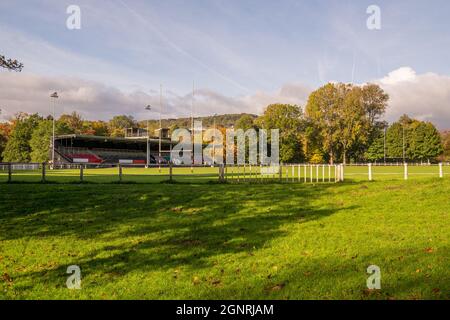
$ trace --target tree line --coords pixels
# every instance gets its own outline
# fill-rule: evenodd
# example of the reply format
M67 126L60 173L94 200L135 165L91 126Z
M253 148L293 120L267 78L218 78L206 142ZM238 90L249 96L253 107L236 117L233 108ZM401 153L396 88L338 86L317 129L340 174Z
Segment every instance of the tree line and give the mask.
M266 107L262 115L242 114L219 115L201 118L204 127L215 127L221 130L232 127L239 129L280 129L280 160L285 163L309 162L314 163L354 162L415 161L432 161L450 159L450 135L447 131L441 135L432 123L416 120L405 115L391 125L382 120L390 97L377 85L369 84L361 86L339 83L329 83L311 93L305 106L285 104L272 104ZM7 162L43 162L49 160L49 151L52 134L52 116L45 117L35 114L18 113L6 123L0 123L0 160ZM159 120L138 121L129 115L118 115L107 121L91 121L83 119L77 112L65 114L55 120L56 135L76 134L119 137L124 136L127 128L149 128L151 132L159 127ZM168 127L172 130L179 128L191 128L191 118L163 119L163 127Z

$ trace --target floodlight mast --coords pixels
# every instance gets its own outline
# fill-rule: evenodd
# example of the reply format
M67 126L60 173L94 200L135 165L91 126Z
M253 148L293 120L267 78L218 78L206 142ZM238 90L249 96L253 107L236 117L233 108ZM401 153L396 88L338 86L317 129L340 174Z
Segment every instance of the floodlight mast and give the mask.
M55 111L56 99L58 99L59 98L57 92L55 92L49 96L51 97L49 98L55 99L52 101L54 101L52 105L53 106L52 125L52 159L51 168L53 171L55 164Z
M162 126L162 90L162 86L160 83L160 102L159 119L159 157L158 161L159 165L159 170L161 173L161 144Z
M146 159L146 168L148 168L150 164L150 148L149 125L149 120L147 116L147 137L146 154L147 152ZM151 105L147 105L145 108L145 110L150 111L152 110L152 106Z
M213 121L214 135L213 153L213 166L215 165L216 161L215 149L216 139L216 118L217 114L215 113L213 117Z

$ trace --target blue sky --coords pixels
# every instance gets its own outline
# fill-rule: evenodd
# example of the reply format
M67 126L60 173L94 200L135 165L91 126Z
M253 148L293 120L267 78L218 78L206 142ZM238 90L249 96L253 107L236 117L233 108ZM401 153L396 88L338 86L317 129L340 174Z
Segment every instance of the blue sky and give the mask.
M337 81L361 83L379 80L402 67L408 67L419 76L429 73L445 77L450 75L448 59L450 55L450 2L445 0L419 1L396 0L390 1L333 0L323 1L199 0L181 1L99 0L93 1L8 0L0 2L0 27L1 53L18 59L26 65L22 75L46 77L46 79L73 78L84 83L94 83L127 96L143 94L154 96L162 83L173 115L181 115L175 101L189 95L194 80L196 87L225 99L233 99L234 107L216 106L223 113L242 108L239 101L252 101L255 95L265 95L264 102L283 95L283 88L313 89L329 81ZM67 30L66 25L66 9L71 3L81 7L81 30ZM368 30L366 7L376 3L381 9L381 30ZM98 116L107 115L99 111ZM91 109L89 115L95 115Z

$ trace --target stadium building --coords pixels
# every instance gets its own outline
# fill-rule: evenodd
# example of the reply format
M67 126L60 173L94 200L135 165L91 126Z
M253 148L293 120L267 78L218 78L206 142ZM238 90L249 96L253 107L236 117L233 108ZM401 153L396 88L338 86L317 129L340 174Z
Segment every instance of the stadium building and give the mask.
M162 129L161 140L158 136L154 137L147 137L146 131L141 129L137 131L132 130L127 130L127 137L112 137L70 134L55 137L55 164L62 164L82 163L89 164L128 164L145 165L147 162L147 142L149 149L149 164L168 163L170 160L170 152L172 145L169 135L168 129ZM161 142L161 153L159 150L160 140ZM159 130L156 131L157 135L159 135Z

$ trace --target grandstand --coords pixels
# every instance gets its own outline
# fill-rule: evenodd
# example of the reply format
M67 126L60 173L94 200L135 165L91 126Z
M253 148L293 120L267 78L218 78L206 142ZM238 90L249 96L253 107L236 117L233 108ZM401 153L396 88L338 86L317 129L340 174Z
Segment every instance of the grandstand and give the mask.
M59 136L55 137L55 162L58 164L83 163L88 164L138 164L145 165L147 161L147 137L128 137L124 138L118 137L110 137L72 134ZM170 159L171 142L169 138L161 138L161 157L159 157L159 138L149 138L150 163L167 163Z

